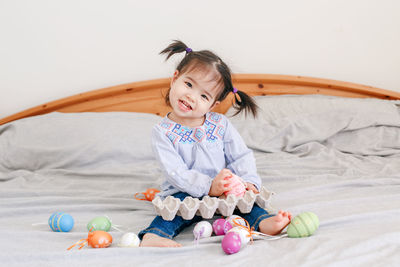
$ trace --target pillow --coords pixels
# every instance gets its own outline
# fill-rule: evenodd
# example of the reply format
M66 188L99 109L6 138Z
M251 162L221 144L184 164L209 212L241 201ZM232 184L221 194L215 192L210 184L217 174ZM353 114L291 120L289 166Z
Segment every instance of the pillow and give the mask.
M322 113L337 112L341 112L350 113L349 116L359 117L348 126L352 129L362 128L372 124L387 125L398 124L400 119L398 108L400 101L383 100L374 98L353 98L319 95L279 95L277 96L255 96L254 98L257 104L260 108L260 115L264 121L270 122L279 120L288 119L292 121L304 116ZM365 115L371 115L371 117L362 117Z
M154 158L151 147L151 128L160 121L161 117L152 114L123 112L91 113L53 113L22 119L0 126L0 167L10 170L24 169L33 171L43 169L82 169L89 168L93 169L126 166Z
M259 96L253 97L260 108L258 117L255 119L251 116L245 117L244 113L230 118L233 125L237 128L249 147L267 152L288 151L290 152L298 146L310 142L323 142L329 138L340 132L351 131L368 127L383 126L381 125L400 127L400 116L398 107L396 105L400 101L393 101L368 98L352 98L318 95L281 95L277 96ZM228 117L235 113L232 107L227 113Z
M382 126L375 126L351 131L341 132L326 140L324 145L335 148L335 149L345 153L367 156L385 156L400 155L400 127Z

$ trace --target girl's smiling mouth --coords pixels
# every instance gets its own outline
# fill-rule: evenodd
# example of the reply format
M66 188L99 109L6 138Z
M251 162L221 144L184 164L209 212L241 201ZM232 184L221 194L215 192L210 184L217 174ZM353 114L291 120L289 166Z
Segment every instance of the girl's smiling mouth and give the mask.
M187 102L183 100L179 100L179 106L182 110L187 111L192 110L192 109L191 105Z

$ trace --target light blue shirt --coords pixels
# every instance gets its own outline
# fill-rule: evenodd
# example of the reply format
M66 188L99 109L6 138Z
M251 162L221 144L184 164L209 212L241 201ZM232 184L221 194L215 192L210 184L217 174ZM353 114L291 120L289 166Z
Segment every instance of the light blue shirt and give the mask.
M213 179L222 169L227 168L247 182L253 183L259 190L261 185L261 180L257 173L255 161L253 153L245 144L243 140L237 131L225 116L219 113L209 112L202 126L191 128L174 122L165 116L160 123L154 126L152 133L152 144L153 150L163 172L165 179L161 186L162 191L157 195L164 197L171 195L177 192L185 192L194 197L200 197L208 195Z

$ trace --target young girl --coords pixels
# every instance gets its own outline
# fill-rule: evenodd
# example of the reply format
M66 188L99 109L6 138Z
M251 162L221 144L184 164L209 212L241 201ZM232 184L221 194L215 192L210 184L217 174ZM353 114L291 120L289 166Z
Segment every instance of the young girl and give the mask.
M257 173L252 151L248 149L241 137L225 116L210 111L215 107L231 93L235 95L235 102L234 106L237 110L237 114L242 111L251 112L255 117L257 108L253 100L245 93L233 88L230 69L218 56L208 50L194 51L183 43L179 41L175 41L160 53L167 54L167 59L177 53L185 53L172 78L170 88L166 96L166 102L172 107L172 111L157 125L153 129L152 135L153 149L162 170L165 180L161 187L162 191L159 196L164 197L171 195L182 200L188 196L200 198L206 195L217 197L232 189L229 178L234 174L242 178L246 184L246 189L258 193L261 186L261 180ZM141 246L171 247L180 247L180 244L171 239L186 227L201 220L201 216L196 216L191 220L185 220L178 215L171 221L163 220L161 216L157 216L152 222L149 227L139 233L139 237L142 239ZM281 211L276 215L268 214L265 210L254 204L252 211L247 214L236 213L248 221L251 227L266 234L275 235L279 233L287 226L291 219L291 213Z

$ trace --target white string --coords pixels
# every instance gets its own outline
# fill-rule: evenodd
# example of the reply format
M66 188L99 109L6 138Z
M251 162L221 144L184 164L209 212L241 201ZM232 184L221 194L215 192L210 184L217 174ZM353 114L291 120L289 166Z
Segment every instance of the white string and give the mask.
M288 236L288 234L274 235L275 236L266 234L259 232L252 232L254 233L256 237L260 237L261 239L268 240L277 240Z
M104 215L104 217L106 217L110 222L112 225L112 220L111 219L108 215Z
M113 225L110 227L122 233L123 232L125 232L114 225Z
M43 225L47 225L49 223L34 223L32 224L33 228L35 226Z

